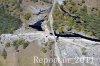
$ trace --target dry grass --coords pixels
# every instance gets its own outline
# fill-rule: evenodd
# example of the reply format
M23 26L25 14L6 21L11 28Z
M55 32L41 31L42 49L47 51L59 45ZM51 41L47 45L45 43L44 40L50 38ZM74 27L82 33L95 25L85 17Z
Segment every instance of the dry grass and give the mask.
M1 55L0 58L0 66L5 66L5 60Z

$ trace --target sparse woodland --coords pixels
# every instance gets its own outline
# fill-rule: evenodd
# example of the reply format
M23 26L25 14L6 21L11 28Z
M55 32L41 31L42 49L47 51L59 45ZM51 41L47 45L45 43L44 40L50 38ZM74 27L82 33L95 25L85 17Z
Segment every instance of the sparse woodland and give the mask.
M90 9L89 10L85 4L85 0L83 0L79 3L77 4L71 0L67 0L69 1L64 1L62 5L59 7L59 6L57 3L56 5L53 16L54 18L54 27L55 31L60 33L66 31L64 30L68 31L67 30L69 31L74 29L75 30L78 32L82 32L81 31L87 34L87 35L94 36L98 37L100 40L100 11L99 9L94 7ZM60 8L62 8L65 12L66 10L66 13L59 9ZM67 13L73 15L74 15L74 17L69 15L67 15Z

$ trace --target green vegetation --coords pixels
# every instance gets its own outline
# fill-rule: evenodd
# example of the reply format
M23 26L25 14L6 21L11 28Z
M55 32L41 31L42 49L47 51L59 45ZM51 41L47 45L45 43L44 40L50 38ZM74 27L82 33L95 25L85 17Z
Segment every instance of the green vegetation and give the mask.
M24 16L25 19L28 20L30 19L31 15L31 13L25 13Z
M12 16L14 16L18 18L19 18L20 14L19 7L20 9L20 3L16 1L19 1L17 0L0 0L0 6L3 7L6 13Z
M7 42L5 45L5 47L10 47L10 42Z
M82 3L85 3L85 0L82 0Z
M34 2L38 2L38 0L31 0Z
M25 42L23 45L23 49L25 49L29 44L29 42Z
M41 50L43 53L47 53L48 50L48 52L52 51L52 48L54 44L54 41L51 41L51 40L42 44L44 45L41 49Z
M21 24L20 20L19 19L12 16L8 14L6 14L4 9L2 8L4 7L0 8L0 34L5 33L13 33L13 31L19 28Z
M57 32L62 32L64 27L66 27L67 24L65 23L67 23L66 18L64 15L65 14L62 14L60 10L58 8L58 3L55 7L53 15L54 21L54 30Z
M24 40L25 39L21 39L13 41L12 45L15 46L16 51L21 44L23 47L24 50L29 44L29 42Z
M52 3L52 0L41 0L39 1L43 1L47 3Z
M16 1L18 0L0 0L0 34L7 33L13 33L13 31L14 31L20 27L21 26L21 22L18 14L20 14L18 10L19 6L18 6ZM16 13L16 14L15 15L15 13Z
M2 55L5 60L7 57L7 53L5 49L4 48Z
M67 31L74 29L77 31L82 31L87 34L89 35L98 37L100 40L100 12L97 8L93 8L92 7L91 12L88 13L88 11L87 6L83 3L85 3L84 0L82 0L82 3L78 3L82 5L81 6L77 4L76 5L73 1L72 3L72 0L70 0L66 1L68 2L64 1L64 4L60 6L65 10L65 11L70 13L71 14L76 15L74 16L78 16L81 18L75 18L71 16L65 15L67 14L59 10L58 6L59 6L57 3L53 14L54 20L54 30L57 32L64 32L65 30L69 30Z
M45 47L42 47L41 51L44 53L48 52L47 51Z
M39 63L39 66L48 66L42 62L43 63Z
M68 0L66 4L64 5L66 5L68 10L72 13L73 13L77 12L77 8L78 9L76 5L77 4L72 1L73 0Z
M12 44L14 46L17 51L19 49L17 48L21 45L22 45L24 50L29 44L29 42L24 40L25 39L20 39L18 40L14 40L11 44L11 42L6 43L5 46L6 47L10 47Z

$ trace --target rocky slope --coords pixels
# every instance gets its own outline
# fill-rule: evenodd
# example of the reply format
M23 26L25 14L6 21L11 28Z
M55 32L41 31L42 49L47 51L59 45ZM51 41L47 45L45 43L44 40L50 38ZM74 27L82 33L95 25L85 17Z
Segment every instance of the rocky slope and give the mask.
M40 2L35 2L36 3L32 4L33 2L28 2L25 0L24 2L23 0L21 7L23 8L23 12L28 13L26 12L31 13L31 18L30 16L29 20L23 20L23 24L21 28L15 31L14 34L2 34L0 37L0 66L62 66L60 65L65 66L100 66L100 52L99 50L100 46L100 42L97 42L93 41L78 37L60 37L56 39L57 46L55 46L55 40L54 36L49 33L49 29L47 25L48 19L47 18L50 11L52 5L44 2L38 1ZM33 63L34 57L34 56L38 56L40 58L52 58L52 59L56 58L65 59L72 58L72 59L68 64L68 61L65 62L67 63L62 63L56 62L58 63L51 63L43 64L43 62L35 64ZM44 31L39 31L35 30L27 25L31 25L35 23L39 20L42 20L40 19L44 19L42 26L44 29ZM83 60L82 62L82 58L87 58L85 57L89 57L91 58L87 61L88 60ZM93 58L93 64L92 61L92 56ZM27 2L27 6L25 5ZM60 19L59 17L58 19ZM76 0L75 1L76 3ZM58 56L60 57L57 57Z
M10 43L14 41L15 40L21 39L25 39L27 41L31 43L27 46L27 48L26 49L22 49L22 45L21 44L18 48L18 51L17 51L13 48L15 47L11 45L8 47L6 47L7 57L5 60L7 63L7 65L5 66L28 66L26 65L30 66L28 65L33 66L35 66L35 64L32 64L32 61L30 61L34 59L32 57L36 56L40 57L44 57L48 58L52 56L49 55L51 54L50 51L50 44L49 46L48 42L54 42L54 37L49 35L46 38L45 33L41 32L40 33L38 32L36 33L29 33L23 34L11 35L5 34L1 36L1 41L3 44L4 45L5 45L10 42ZM87 66L89 65L92 66L92 65L95 66L94 64L97 64L95 65L99 66L99 64L100 62L98 61L100 57L99 56L100 52L99 54L100 43L98 42L96 42L80 38L61 38L61 36L57 42L57 46L58 44L60 55L59 53L61 59L62 58L73 58L77 57L75 58L81 57L79 58L86 57L93 57L94 59L93 58L94 63L92 64L91 63L93 61L90 61L90 63L87 64L88 63L83 63ZM75 63L75 64L68 63L68 64L66 63L65 65L69 65L70 66L70 65L74 66L77 65L81 66L82 64L80 63L81 61L80 62L79 60L79 64ZM44 45L46 49L46 47L48 48L45 50L49 49L46 53L42 53L45 51L41 50L41 49ZM45 41L45 39L47 40L48 38L48 41ZM51 46L52 48L54 47L52 46ZM40 55L38 54L39 52L40 54ZM54 52L53 55L54 57ZM11 60L9 59L12 58ZM19 64L21 65L16 65ZM35 40L35 44L34 42ZM47 46L46 45L47 42ZM38 47L38 51L37 49ZM2 51L2 48L1 49ZM26 59L28 60L25 60Z

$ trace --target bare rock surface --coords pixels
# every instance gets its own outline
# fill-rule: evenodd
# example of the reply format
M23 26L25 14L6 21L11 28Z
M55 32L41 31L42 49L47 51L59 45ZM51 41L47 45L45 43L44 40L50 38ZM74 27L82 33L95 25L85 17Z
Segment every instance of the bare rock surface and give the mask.
M100 48L99 50L100 46L100 43L98 42L96 42L80 38L66 38L60 37L58 41L57 40L58 49L59 47L60 58L75 58L80 57L78 58L87 57L93 57L94 59L94 63L98 66L99 66L100 50L99 52ZM43 46L45 43L45 37L46 37L43 32L37 32L35 33L18 34L16 35L9 34L5 34L1 35L1 42L5 44L7 42L13 41L17 39L24 39L30 42L34 41L38 42L38 44L37 42L38 46ZM54 40L53 36L48 35L47 38L48 36L49 41L54 41ZM13 54L11 53L9 53L11 52L13 51L8 50L11 51L9 52L8 52L8 57L9 55L12 56L9 54ZM34 44L32 45L31 43L32 46L30 47L34 46ZM30 48L29 48L30 50L32 49ZM13 56L14 58L16 57L14 56ZM15 63L17 61L16 59ZM24 49L23 51L25 51ZM70 66L70 64L68 65ZM76 63L75 65L77 65ZM79 63L78 65L80 65ZM91 64L89 65L91 66ZM31 51L30 52L31 54Z

